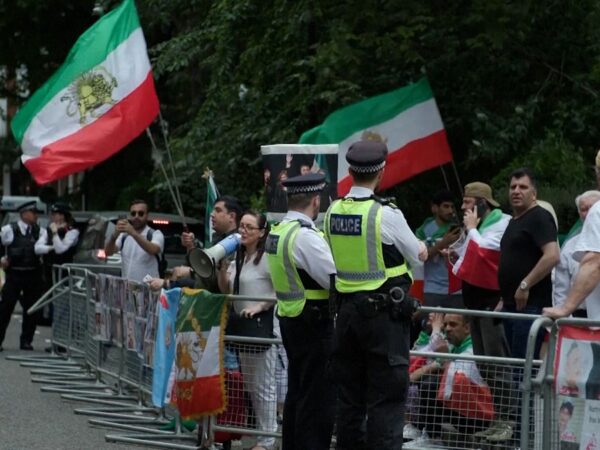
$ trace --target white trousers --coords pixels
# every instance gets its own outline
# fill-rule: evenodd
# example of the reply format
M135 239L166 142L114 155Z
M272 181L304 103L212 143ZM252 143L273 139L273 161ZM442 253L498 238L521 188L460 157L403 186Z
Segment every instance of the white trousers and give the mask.
M255 353L248 353L240 351L239 355L245 390L249 393L256 417L256 422L258 429L270 432L277 432L277 386L275 376L275 371L277 360L277 346L273 345L267 351ZM257 439L257 445L268 447L274 446L275 438L270 436L259 436Z

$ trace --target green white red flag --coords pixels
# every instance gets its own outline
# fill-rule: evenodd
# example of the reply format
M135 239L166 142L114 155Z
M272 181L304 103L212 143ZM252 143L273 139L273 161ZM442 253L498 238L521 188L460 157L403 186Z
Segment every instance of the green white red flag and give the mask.
M13 119L11 125L14 136L22 148L22 160L38 184L47 183L100 163L121 149L142 132L158 114L159 107L145 41L133 0L125 0L121 5L101 18L79 38L69 53L64 63L42 87L36 91Z
M226 406L226 398L224 384L223 353L224 330L227 319L227 310L226 295L212 294L208 291L183 288L180 301L176 325L175 386L175 394L172 398L176 403L182 419L195 419L223 412Z
M205 233L204 248L208 248L211 246L214 233L214 226L213 228L211 217L215 202L219 196L219 193L214 178L213 172L207 168L203 175L207 182L207 190L205 214Z
M421 172L446 163L453 160L441 117L428 81L424 78L414 84L358 102L335 111L327 117L322 124L302 134L300 144L339 144L340 148L338 164L338 195L346 195L351 185L351 180L348 174L348 165L345 158L346 152L352 143L361 140L379 140L385 142L389 150L383 178L380 187L386 189Z

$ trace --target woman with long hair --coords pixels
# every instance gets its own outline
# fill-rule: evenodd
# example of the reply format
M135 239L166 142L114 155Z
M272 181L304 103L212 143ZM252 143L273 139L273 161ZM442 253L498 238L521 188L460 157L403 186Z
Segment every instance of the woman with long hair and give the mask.
M264 255L266 241L269 231L269 225L265 215L249 209L242 215L238 231L241 236L241 244L237 252L235 261L228 265L223 263L219 270L218 279L221 292L238 294L248 296L275 298L275 294L268 269L267 259ZM275 375L278 348L274 345L262 345L258 346L240 345L238 349L245 390L249 393L256 416L256 424L260 430L275 432L277 428L277 395ZM265 331L273 338L274 302L246 301L234 301L226 334L232 334L255 337L264 337ZM270 436L258 436L257 443L251 450L273 450L276 438Z

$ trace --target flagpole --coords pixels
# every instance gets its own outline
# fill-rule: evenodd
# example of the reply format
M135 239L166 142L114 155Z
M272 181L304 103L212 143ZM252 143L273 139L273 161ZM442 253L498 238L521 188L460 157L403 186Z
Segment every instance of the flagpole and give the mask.
M458 173L457 168L455 164L454 159L453 160L452 158L451 163L453 169L454 175L458 184L459 191L461 195L461 198L463 195L463 185L461 181Z
M442 173L445 184L448 191L450 191L451 190L447 176L443 167L443 165L440 165L439 167Z
M174 191L173 186L162 161L163 158L157 157L157 161L159 165L166 180L168 188L173 200L178 213L180 215L184 229L187 229L187 225L185 221L185 217L183 211L182 205L179 203ZM152 135L148 126L146 129L146 134L150 140L153 151L156 152L160 157L160 154Z
M165 147L168 158L172 176L173 180L177 181L177 176L175 170L172 154L168 140L168 136L167 125L163 118L162 113L159 108L159 118L160 126L163 137ZM182 203L178 183L174 182L175 191L180 206L183 210Z

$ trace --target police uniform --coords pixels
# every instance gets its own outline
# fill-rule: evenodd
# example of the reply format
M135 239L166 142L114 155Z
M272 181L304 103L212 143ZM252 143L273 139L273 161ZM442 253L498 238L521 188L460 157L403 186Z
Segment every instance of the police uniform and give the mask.
M65 218L66 224L58 228L56 232L53 231L50 225L46 228L47 238L43 245L38 245L38 250L42 257L44 276L44 290L46 291L53 286L53 266L72 263L79 237L79 230L71 226L71 210L68 204L59 202L52 205L50 212L62 214ZM45 308L43 313L44 317L40 319L39 324L51 324L53 305L49 304L47 310ZM48 310L48 317L45 316Z
M266 243L266 249L272 282L276 292L279 319L283 343L289 360L288 371L288 390L285 402L283 418L283 450L329 450L334 420L335 394L329 370L329 363L332 346L333 322L329 312L329 292L330 280L336 271L329 248L321 232L317 230L311 218L301 212L289 210L280 223L272 227ZM289 179L283 182L288 195L314 193L318 195L325 186L325 176L317 174L310 174Z
M2 297L0 301L0 347L3 341L10 319L17 301L21 303L23 310L23 317L22 330L20 338L20 348L24 350L33 350L31 343L35 333L38 313L29 316L26 312L43 293L43 274L41 261L39 255L39 244L44 243L47 237L45 229L41 229L37 223L29 225L20 219L18 221L5 225L0 231L2 244L6 247L6 254L8 261L8 266L6 270L6 280L2 290ZM18 210L21 213L28 211L38 212L36 202L32 201L22 205Z
M423 247L408 226L401 212L394 205L375 196L371 189L357 185L356 180L346 198L333 202L325 217L325 232L331 247L336 267L336 283L338 310L333 358L333 365L339 398L337 430L337 449L402 449L402 441L404 406L407 393L410 338L409 334L411 315L416 305L405 296L412 282L409 265L421 264L418 255ZM369 141L360 141L350 147L346 157L351 169L358 174L374 175L384 169L387 150L385 144ZM363 424L366 418L366 437Z

